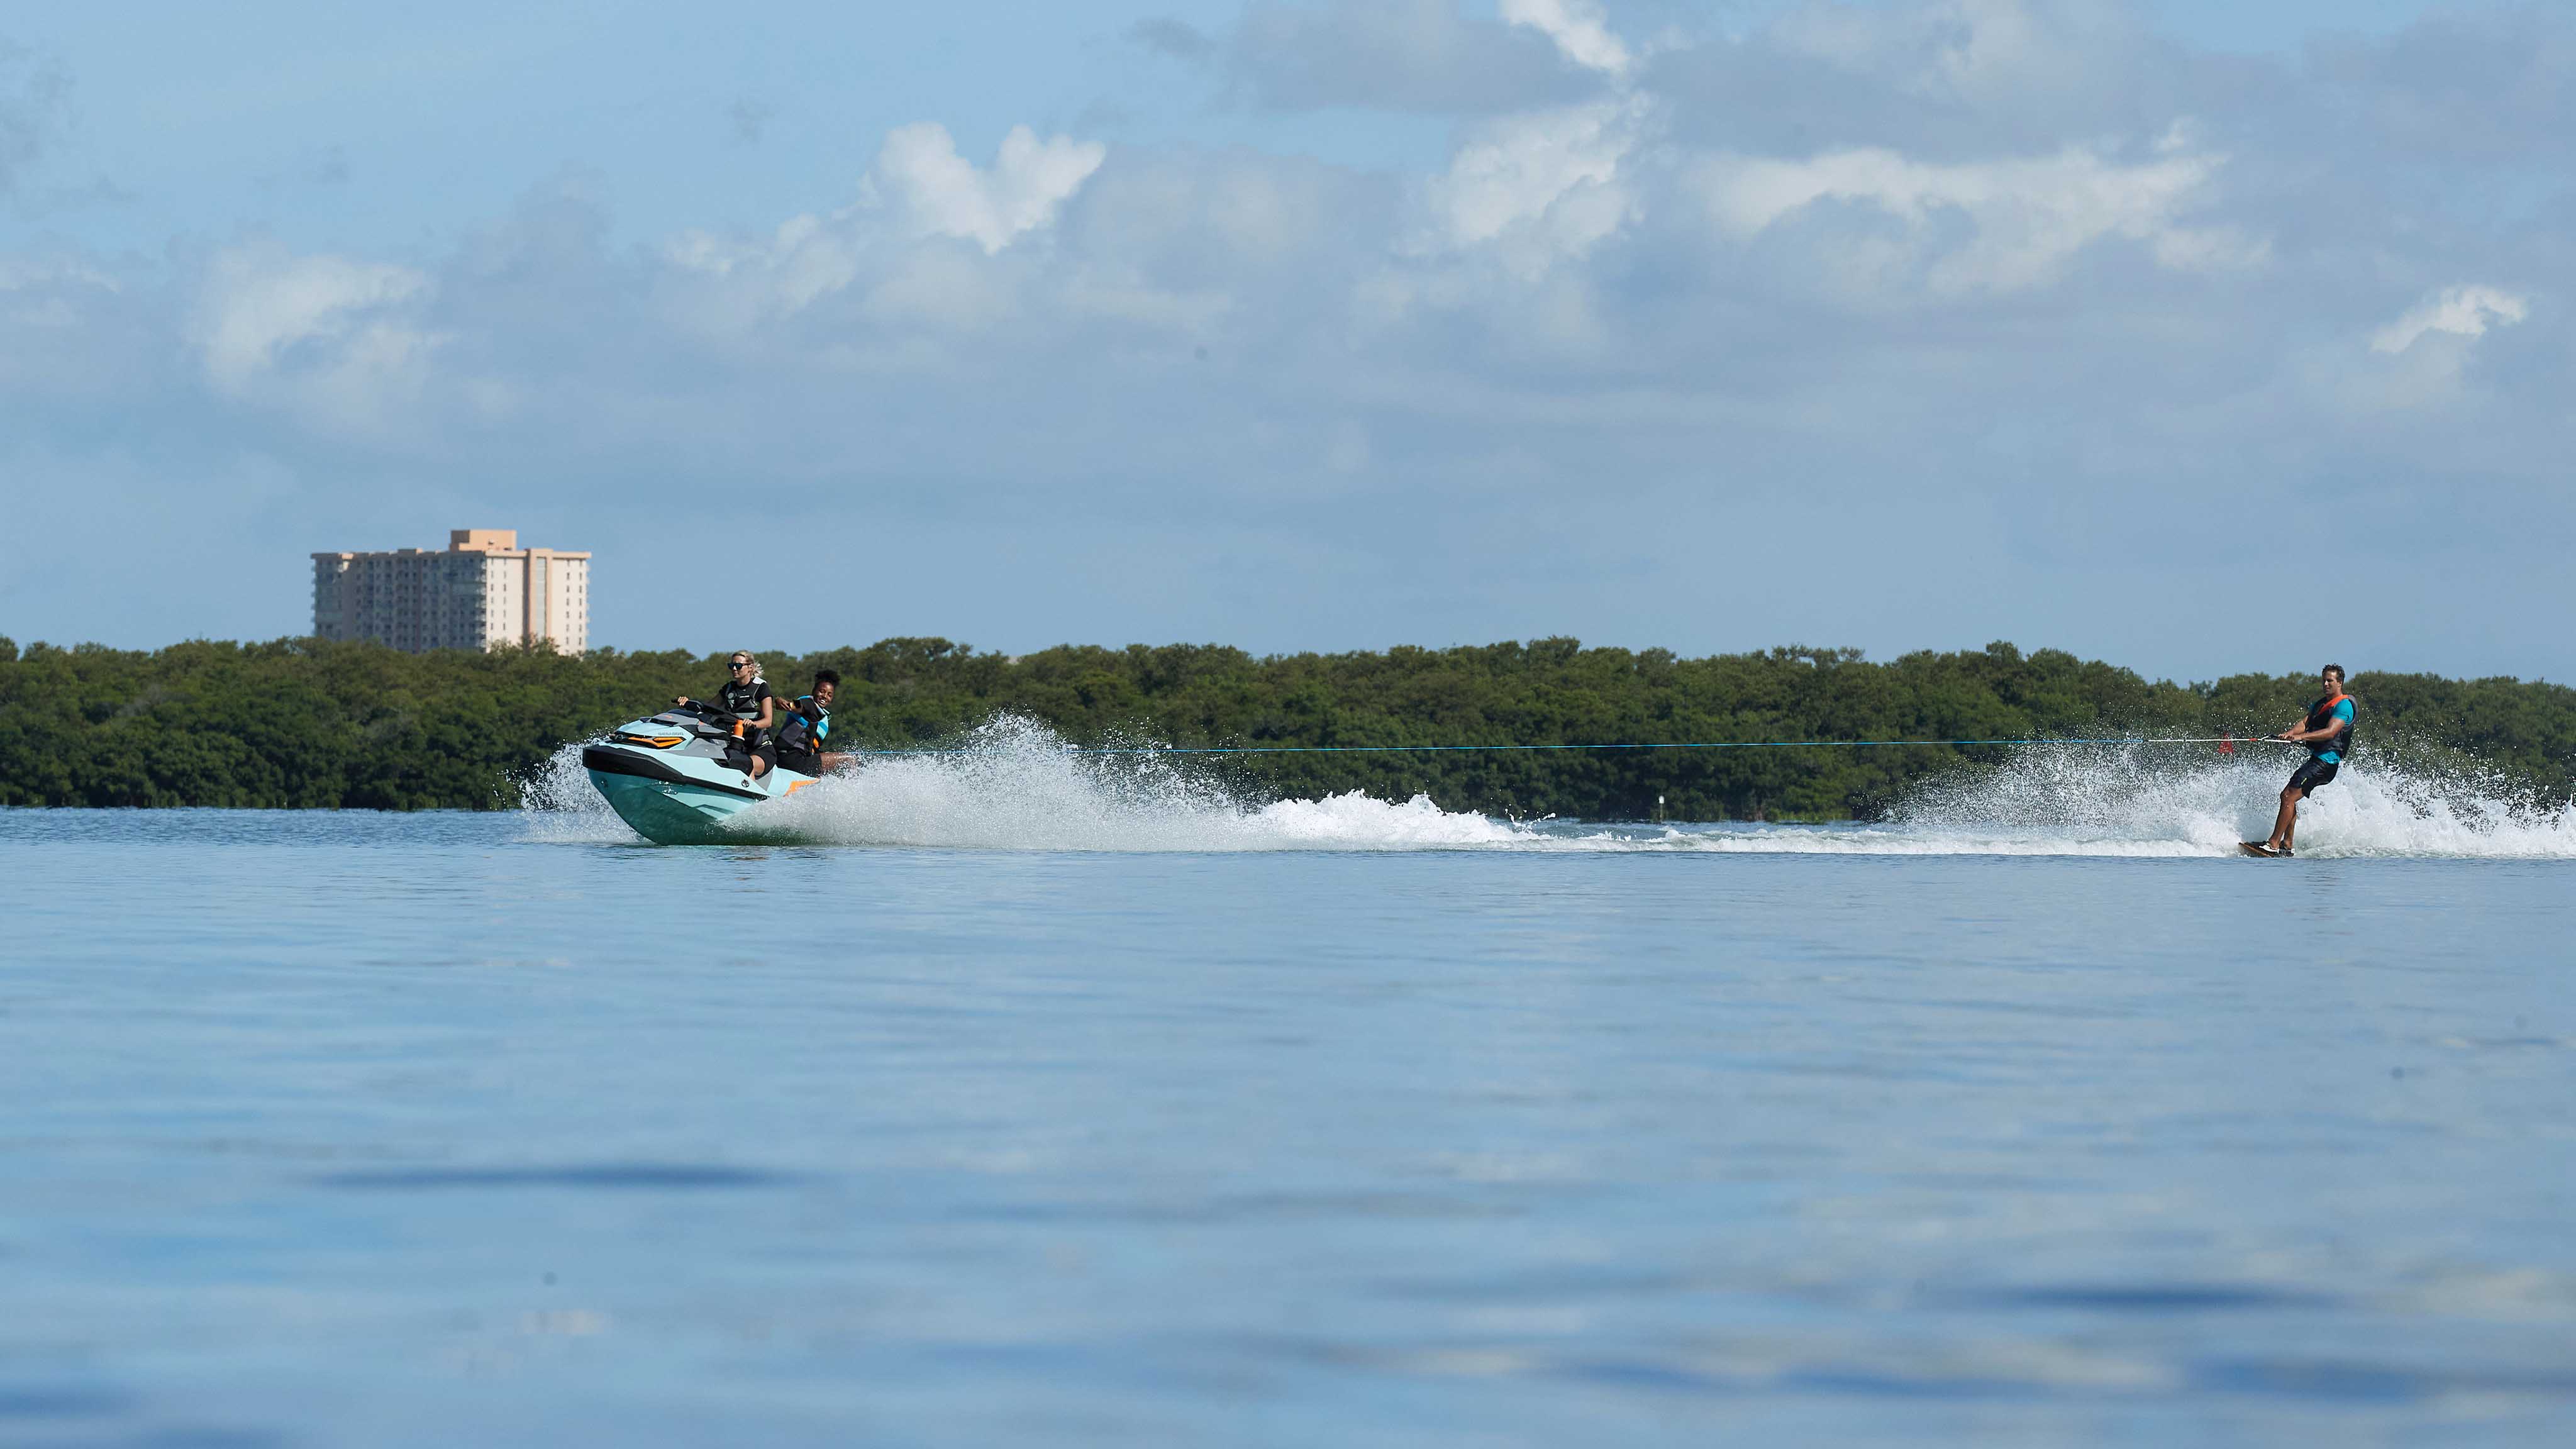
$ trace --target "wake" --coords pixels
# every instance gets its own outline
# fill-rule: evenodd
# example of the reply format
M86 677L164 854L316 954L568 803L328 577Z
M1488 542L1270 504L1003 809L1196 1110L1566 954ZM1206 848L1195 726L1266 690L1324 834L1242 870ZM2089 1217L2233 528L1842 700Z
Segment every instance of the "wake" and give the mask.
M727 833L741 843L1085 852L1451 851L2165 857L2234 855L2237 841L2267 834L2278 791L2297 755L2284 749L2224 758L2194 746L2026 746L2000 767L1967 769L1917 785L1881 823L1841 825L1660 825L1508 820L1441 809L1425 795L1398 802L1352 792L1314 800L1248 801L1192 756L1078 754L1043 724L1004 716L968 734L955 754L880 757L735 818ZM2305 805L2298 833L2301 857L2576 859L2576 807L2536 808L2494 777L2410 765L2394 751L2372 749ZM523 784L529 838L578 843L634 843L639 840L591 789L573 744Z

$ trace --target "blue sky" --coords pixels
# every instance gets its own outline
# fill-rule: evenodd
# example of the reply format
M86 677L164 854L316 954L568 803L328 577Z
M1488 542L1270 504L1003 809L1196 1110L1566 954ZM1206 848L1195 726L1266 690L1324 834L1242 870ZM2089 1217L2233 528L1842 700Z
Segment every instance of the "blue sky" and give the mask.
M0 542L0 634L129 645L300 632L309 550L427 545L468 524L598 551L593 637L616 647L795 648L927 632L1012 651L1058 642L1218 640L1265 651L1571 635L1695 653L1807 641L1895 653L2011 637L2187 677L2317 663L2568 678L2569 425L2576 19L2557 6L1994 0L1685 4L1675 0L1145 0L1083 5L498 7L62 7L0 19L0 477L18 524ZM63 545L97 531L126 541L125 570Z

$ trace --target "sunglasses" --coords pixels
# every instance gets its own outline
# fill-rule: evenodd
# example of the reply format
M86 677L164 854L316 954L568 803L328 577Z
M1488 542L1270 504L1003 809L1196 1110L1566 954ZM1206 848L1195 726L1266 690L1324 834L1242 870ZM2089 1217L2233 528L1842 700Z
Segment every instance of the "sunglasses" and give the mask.
M751 661L732 661L728 667L735 669L743 669L751 667Z

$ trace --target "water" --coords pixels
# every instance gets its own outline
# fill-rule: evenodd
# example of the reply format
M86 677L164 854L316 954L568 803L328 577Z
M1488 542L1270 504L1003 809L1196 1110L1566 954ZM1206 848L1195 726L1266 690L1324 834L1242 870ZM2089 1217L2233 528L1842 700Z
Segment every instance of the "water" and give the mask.
M1883 825L1714 828L1499 822L1366 798L1247 807L1186 770L1074 760L1023 734L811 789L727 848L656 849L581 808L506 817L0 811L0 1305L0 1444L632 1444L2559 1443L2576 1412L2576 1234L2569 1233L2576 1004L2567 984L2571 829L2469 786L2356 768L2318 799L2296 863L2221 854L2267 803L2277 769L2048 759L1924 792Z

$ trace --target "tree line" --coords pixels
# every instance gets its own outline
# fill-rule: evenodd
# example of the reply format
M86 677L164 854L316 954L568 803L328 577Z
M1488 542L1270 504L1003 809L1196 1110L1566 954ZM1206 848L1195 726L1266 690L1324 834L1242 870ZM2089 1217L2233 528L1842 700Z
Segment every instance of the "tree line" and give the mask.
M764 655L766 678L791 697L822 667L844 679L833 739L839 748L935 747L1000 714L1033 717L1077 744L1304 746L1645 743L2260 734L2296 718L2314 692L2311 677L2243 675L2184 685L2054 650L1923 651L1876 663L1854 650L1795 647L1695 658L1550 640L1471 647L1259 657L1220 645L1065 647L1009 657L934 638L900 638L802 656ZM524 781L558 749L721 682L723 653L528 650L399 652L371 643L193 641L150 652L0 641L0 806L496 809L518 805ZM1250 797L1427 794L1444 808L1599 819L1825 819L1875 815L1921 777L2005 757L1993 746L1911 745L1778 749L1222 756L1205 763ZM2576 690L2542 682L2357 672L2350 688L2364 708L2362 747L2474 765L2552 808L2576 794Z

